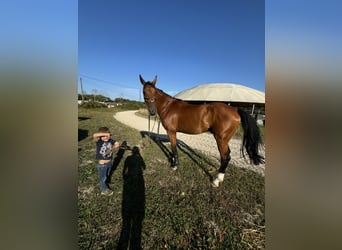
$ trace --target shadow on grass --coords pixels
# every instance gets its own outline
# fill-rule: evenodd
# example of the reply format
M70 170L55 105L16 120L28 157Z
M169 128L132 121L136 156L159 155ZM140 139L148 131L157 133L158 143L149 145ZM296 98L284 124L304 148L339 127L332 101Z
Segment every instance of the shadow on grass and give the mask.
M125 152L125 149L123 148L119 148L118 152L117 152L116 156L113 161L112 167L111 167L109 175L107 180L107 184L111 183L112 176L113 174L116 170L122 159ZM125 141L122 143L126 143Z
M177 138L176 145L177 143L177 148L187 155L190 159L202 169L209 179L210 182L212 182L214 177L211 175L208 169L208 165L213 168L217 169L216 164L211 162L206 158L196 152L184 142L178 139ZM140 131L142 137L148 137L152 139L159 147L168 159L168 160L171 165L171 159L172 153L170 149L164 145L164 143L168 143L170 142L168 136L164 134L157 134L152 132L144 131Z
M80 141L88 137L88 130L80 129L78 129L78 141ZM91 119L90 117L78 116L78 121L82 121L86 120Z
M92 118L88 117L79 116L78 119L80 121L91 119Z
M144 181L143 172L146 168L145 163L143 159L140 154L138 147L133 147L132 151L132 155L127 157L124 164L123 175L124 184L123 188L122 211L122 227L118 244L117 248L118 250L125 249L135 249L142 249L141 244L141 238L142 224L145 214L145 185Z
M88 132L89 134L88 130L80 129L78 129L78 141L80 141L88 137Z

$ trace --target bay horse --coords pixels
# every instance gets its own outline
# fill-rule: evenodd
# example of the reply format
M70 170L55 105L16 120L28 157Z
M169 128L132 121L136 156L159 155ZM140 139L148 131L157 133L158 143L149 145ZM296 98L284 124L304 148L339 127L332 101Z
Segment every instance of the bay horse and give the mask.
M218 187L220 182L223 182L225 171L231 158L228 143L235 133L241 122L244 133L241 150L245 158L244 147L246 151L251 163L258 165L264 162L264 157L259 154L259 147L262 143L260 132L255 119L244 111L220 102L216 102L205 104L190 104L184 101L175 98L165 93L160 89L156 88L157 76L151 81L145 81L141 75L139 75L140 81L143 86L143 92L144 98L149 114L153 116L158 114L162 124L167 132L171 145L171 166L173 170L177 169L178 161L178 155L176 145L176 132L180 132L188 134L199 134L208 131L212 133L216 141L220 155L220 166L217 177L212 182L213 187Z

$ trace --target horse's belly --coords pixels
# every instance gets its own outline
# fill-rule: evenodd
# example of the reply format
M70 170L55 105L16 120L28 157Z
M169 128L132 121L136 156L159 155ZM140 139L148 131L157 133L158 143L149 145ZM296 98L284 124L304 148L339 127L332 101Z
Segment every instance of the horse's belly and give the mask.
M199 134L208 131L209 127L210 126L202 122L200 123L192 123L191 125L181 124L179 125L178 132L180 132L190 134Z

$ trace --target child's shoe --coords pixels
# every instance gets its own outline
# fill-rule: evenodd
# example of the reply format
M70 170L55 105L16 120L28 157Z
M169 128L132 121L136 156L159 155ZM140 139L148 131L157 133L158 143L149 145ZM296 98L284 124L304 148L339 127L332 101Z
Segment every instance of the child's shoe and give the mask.
M109 196L113 195L113 191L112 191L108 189L104 190L101 192L101 195Z

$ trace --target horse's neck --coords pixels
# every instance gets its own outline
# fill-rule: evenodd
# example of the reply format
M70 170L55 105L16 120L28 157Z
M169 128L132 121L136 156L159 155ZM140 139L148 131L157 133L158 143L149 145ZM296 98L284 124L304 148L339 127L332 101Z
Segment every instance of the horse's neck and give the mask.
M174 98L168 95L162 91L158 89L157 108L157 109L159 116L164 116L162 115L166 112L169 105L174 99Z

